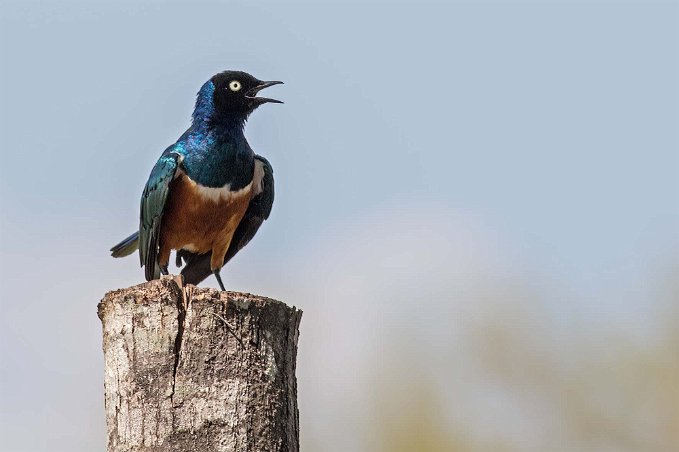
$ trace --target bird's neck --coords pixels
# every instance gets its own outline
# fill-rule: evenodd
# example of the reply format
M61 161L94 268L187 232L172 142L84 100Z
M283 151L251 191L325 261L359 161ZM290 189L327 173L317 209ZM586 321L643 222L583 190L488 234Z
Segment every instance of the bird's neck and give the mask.
M243 137L243 129L248 116L247 113L224 113L218 112L215 108L213 99L214 91L214 84L209 80L201 89L198 93L195 108L192 117L192 129L199 134L204 135L208 134L227 139L238 139Z
M192 129L196 132L202 135L211 135L223 139L236 141L244 137L244 128L246 117L228 116L217 116L213 114L205 117L201 115L194 114L192 125Z

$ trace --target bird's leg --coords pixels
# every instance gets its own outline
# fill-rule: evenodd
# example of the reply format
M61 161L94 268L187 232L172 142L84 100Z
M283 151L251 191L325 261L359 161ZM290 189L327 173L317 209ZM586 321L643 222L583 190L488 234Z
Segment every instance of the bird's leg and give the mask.
M220 269L216 269L212 271L215 276L222 291L224 291L226 290L222 281L220 274Z
M171 248L163 243L161 243L158 254L157 258L157 262L160 269L161 275L169 275L168 267L171 250Z
M218 246L213 246L211 257L210 264L211 269L217 280L222 291L226 290L223 283L220 275L220 271L223 265L225 256L228 248L230 244L232 237L233 232L231 235L226 237L225 241L218 243Z

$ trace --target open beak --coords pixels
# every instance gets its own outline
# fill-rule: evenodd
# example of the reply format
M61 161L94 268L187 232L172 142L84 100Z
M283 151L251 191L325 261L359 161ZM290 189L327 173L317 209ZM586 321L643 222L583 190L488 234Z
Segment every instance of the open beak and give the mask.
M256 86L252 88L246 93L246 97L252 100L256 105L260 105L266 103L278 103L282 104L283 102L278 100L264 97L256 97L257 93L263 89L274 85L283 84L283 81L265 81Z

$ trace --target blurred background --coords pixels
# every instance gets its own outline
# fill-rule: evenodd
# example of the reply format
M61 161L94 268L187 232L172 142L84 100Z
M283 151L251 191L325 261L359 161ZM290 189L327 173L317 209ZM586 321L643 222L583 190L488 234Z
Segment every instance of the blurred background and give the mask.
M298 365L301 436L303 451L667 451L679 449L679 12L677 2L271 2L45 2L1 0L0 5L0 113L2 169L0 180L0 449L8 451L104 451L103 364L97 304L106 291L143 282L137 259L111 260L107 249L136 229L140 194L155 159L188 127L195 94L205 80L223 69L243 69L261 78L286 81L269 93L287 103L263 107L252 116L245 132L253 148L272 162L277 180L274 213L253 242L222 272L227 288L271 296L303 309Z

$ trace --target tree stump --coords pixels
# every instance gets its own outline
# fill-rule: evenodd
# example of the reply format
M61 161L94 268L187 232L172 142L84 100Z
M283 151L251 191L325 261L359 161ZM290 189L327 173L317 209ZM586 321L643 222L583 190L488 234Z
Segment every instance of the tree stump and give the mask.
M226 292L183 285L180 278L165 277L139 286L108 292L97 308L103 327L103 346L105 358L105 403L109 452L148 451L254 451L298 452L299 432L295 369L301 311L275 300L244 293Z

